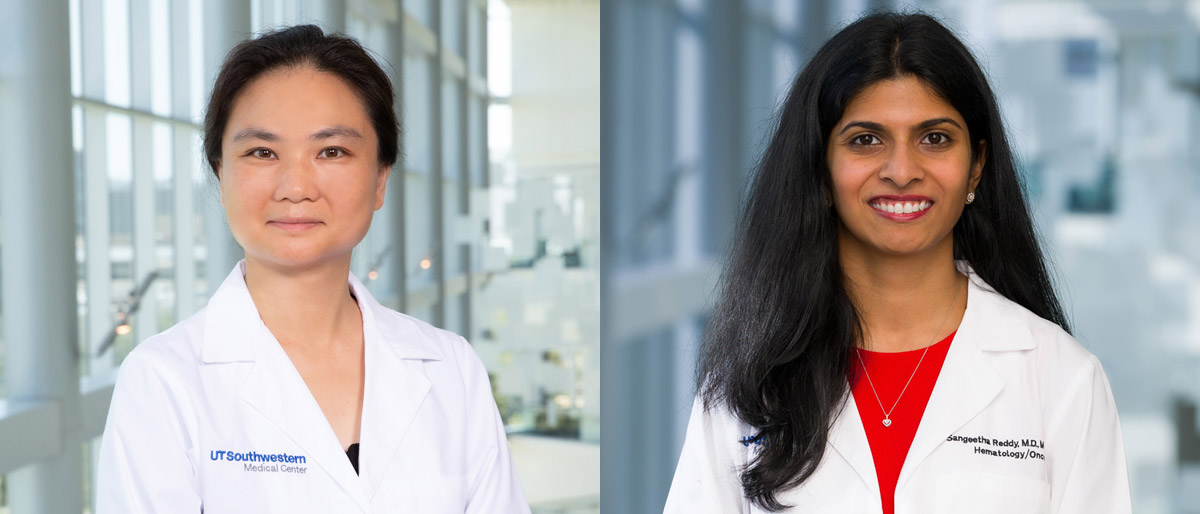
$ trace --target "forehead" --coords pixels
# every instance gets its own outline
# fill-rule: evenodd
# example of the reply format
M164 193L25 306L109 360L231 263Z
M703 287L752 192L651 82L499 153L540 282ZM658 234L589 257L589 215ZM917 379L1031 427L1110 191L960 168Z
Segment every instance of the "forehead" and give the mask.
M274 69L252 80L234 99L223 137L228 138L239 130L248 126L260 127L283 136L294 135L307 135L332 125L340 125L354 128L364 135L373 132L365 107L358 94L346 81L334 74L316 70L310 67Z
M876 82L864 88L853 97L847 105L839 122L838 127L854 121L870 121L878 123L907 125L935 118L951 118L965 126L961 114L924 82L912 76L905 76Z

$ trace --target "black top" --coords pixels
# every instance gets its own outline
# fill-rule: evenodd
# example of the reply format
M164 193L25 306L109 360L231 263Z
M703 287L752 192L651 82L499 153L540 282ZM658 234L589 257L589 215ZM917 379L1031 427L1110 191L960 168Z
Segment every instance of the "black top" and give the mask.
M346 451L347 457L348 457L354 469L356 474L359 472L359 443L353 443Z
M359 443L354 443L345 451L357 475L358 474L359 452ZM350 289L350 296L357 302L357 298L352 289Z

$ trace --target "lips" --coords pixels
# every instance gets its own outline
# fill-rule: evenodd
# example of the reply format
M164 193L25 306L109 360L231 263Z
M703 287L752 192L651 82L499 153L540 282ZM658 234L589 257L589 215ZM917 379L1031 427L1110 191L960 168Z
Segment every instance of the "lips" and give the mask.
M323 224L321 220L309 217L284 217L271 220L267 224L285 230L292 231L307 230Z
M871 198L868 203L876 213L888 219L896 221L910 221L923 216L934 203L931 199L922 196L907 195L903 196L879 196Z

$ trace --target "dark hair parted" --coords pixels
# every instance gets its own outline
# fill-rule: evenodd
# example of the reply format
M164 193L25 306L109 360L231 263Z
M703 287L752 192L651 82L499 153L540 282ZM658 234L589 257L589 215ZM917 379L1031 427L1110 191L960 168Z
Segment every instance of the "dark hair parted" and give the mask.
M354 90L362 102L378 138L378 158L381 164L391 166L398 158L400 128L394 108L394 92L387 74L354 38L333 34L326 35L316 25L299 25L267 33L239 44L230 51L215 81L204 120L204 149L206 158L214 174L218 174L222 149L222 138L236 99L251 82L269 72L283 68L308 67L340 77Z
M826 206L826 193L832 185L826 158L828 140L849 102L866 87L883 79L916 76L960 113L966 122L974 156L985 158L976 198L953 227L954 254L1002 295L1069 331L1068 323L1050 281L997 105L984 73L963 43L935 19L923 14L878 13L859 19L826 41L796 78L781 108L772 138L755 171L720 286L720 293L702 344L698 368L698 391L706 408L721 406L756 430L764 445L740 476L745 497L771 512L784 509L776 494L801 484L814 473L825 452L830 429L848 397L847 375L853 350L861 336L860 318L844 286L837 240L839 225L835 210ZM981 155L980 140L987 146Z

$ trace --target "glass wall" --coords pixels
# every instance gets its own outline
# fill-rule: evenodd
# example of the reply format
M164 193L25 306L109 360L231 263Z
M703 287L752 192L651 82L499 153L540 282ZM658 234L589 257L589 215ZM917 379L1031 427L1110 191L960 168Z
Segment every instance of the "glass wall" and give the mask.
M464 262L479 263L485 270L476 292L462 306L473 311L471 331L483 359L488 362L501 411L511 429L531 435L512 440L514 453L557 455L572 459L571 473L563 474L563 468L518 466L518 472L542 485L525 488L535 512L598 512L599 504L600 379L599 374L599 246L600 2L491 2L487 24L487 62L468 63L468 68L487 67L490 104L467 102L463 118L469 128L476 123L488 125L488 155L461 155L469 166L488 157L494 164L486 176L473 170L461 179L472 185L487 184L485 196L470 196L470 207L487 206L481 229L487 244L462 257ZM482 44L467 39L468 48Z
M522 477L535 511L582 512L597 502L598 483L580 485L536 471L580 450L596 464L585 478L598 476L598 270L595 253L598 225L598 149L593 152L590 174L555 165L526 177L524 161L513 157L511 142L529 131L546 131L545 120L518 127L512 115L493 121L494 107L520 103L535 108L548 97L565 97L544 76L525 79L528 87L514 89L515 55L550 43L546 25L528 26L519 37L535 44L514 45L514 21L522 20L501 0L397 0L393 2L322 0L71 0L64 8L35 10L0 25L58 19L65 35L60 76L69 79L69 104L63 106L64 129L43 140L71 141L65 173L73 179L63 199L72 204L73 234L61 234L75 248L74 268L62 271L74 284L73 330L78 397L61 401L83 428L73 431L54 417L55 403L7 404L6 357L45 342L0 338L0 433L19 435L16 440L0 441L0 511L49 494L43 482L5 480L5 474L48 468L55 444L80 444L82 453L67 481L83 480L82 495L59 500L90 510L99 437L116 373L122 360L139 342L196 312L241 256L220 207L217 184L200 153L201 122L209 88L226 51L248 35L291 24L311 23L358 38L392 75L401 116L403 160L393 169L387 202L354 254L352 270L382 303L467 337L486 363ZM0 60L0 98L12 106L30 82L7 52ZM594 52L574 56L597 69L591 78L598 99L598 1L589 4ZM0 217L0 233L27 221ZM569 444L562 456L546 451L547 444ZM491 77L493 66L508 86L498 90ZM570 498L537 492L550 489L573 492ZM2 110L6 133L15 119ZM45 435L32 428L50 418ZM549 94L521 96L528 89Z

